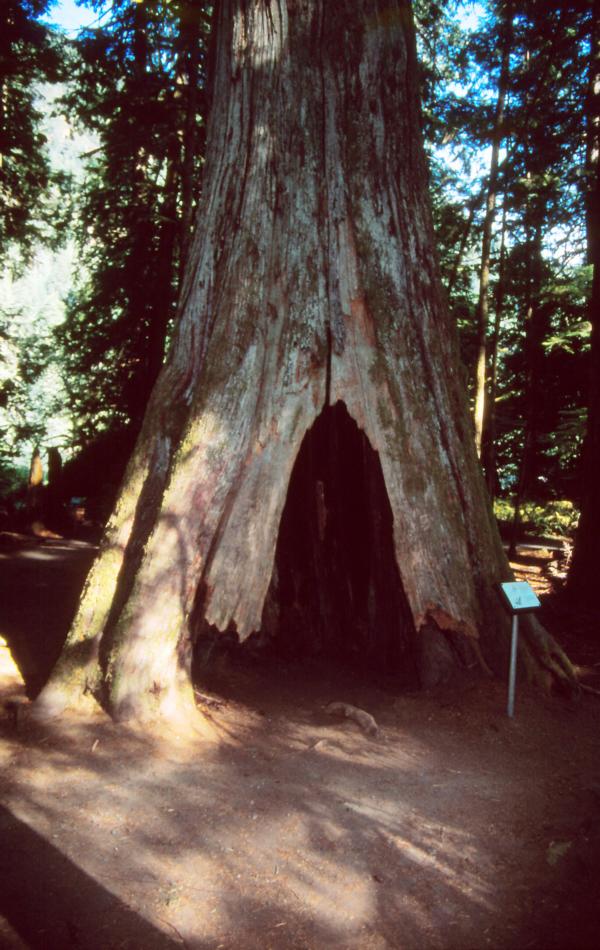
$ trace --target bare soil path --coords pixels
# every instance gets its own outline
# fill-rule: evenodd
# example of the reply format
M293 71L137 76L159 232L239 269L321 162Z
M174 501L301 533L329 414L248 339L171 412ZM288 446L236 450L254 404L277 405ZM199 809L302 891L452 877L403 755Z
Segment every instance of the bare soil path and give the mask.
M473 678L421 693L395 695L390 684L311 663L257 662L236 657L215 664L199 688L201 702L223 736L219 745L142 736L111 723L102 713L87 721L73 719L45 727L6 714L0 725L0 946L44 948L304 948L415 948L533 948L597 948L600 918L600 699L585 695L574 705L544 697L520 683L515 720L505 718L505 684ZM0 680L1 699L11 698L23 688L9 662L11 650L33 695L47 673L48 663L65 631L92 549L68 542L36 542L25 548L16 542L0 550L0 634L7 640ZM369 711L380 725L377 737L366 736L354 722L329 718L323 706L339 699ZM588 643L586 656L591 665L600 658Z

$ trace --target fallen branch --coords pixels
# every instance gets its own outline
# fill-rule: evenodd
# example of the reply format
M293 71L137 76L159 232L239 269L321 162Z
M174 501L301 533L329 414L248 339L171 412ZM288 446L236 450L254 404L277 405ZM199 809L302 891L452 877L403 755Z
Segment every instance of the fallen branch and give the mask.
M156 918L162 923L166 925L171 928L181 943L185 947L189 946L187 942L181 933L176 926L166 919L156 914Z
M357 722L362 729L369 735L377 735L378 731L378 726L373 716L365 711L347 703L341 702L331 702L325 708L325 712L329 715L342 715Z

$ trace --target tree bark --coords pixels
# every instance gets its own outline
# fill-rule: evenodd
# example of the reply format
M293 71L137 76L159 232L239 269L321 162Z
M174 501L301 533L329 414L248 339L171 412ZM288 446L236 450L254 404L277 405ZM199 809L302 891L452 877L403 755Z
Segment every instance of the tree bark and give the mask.
M404 2L349 0L332 5L322 0L222 0L218 7L213 107L199 221L182 290L181 316L170 356L158 381L121 494L59 663L39 702L40 712L55 712L87 689L117 718L187 720L194 713L190 671L194 621L237 632L241 640L260 629L275 562L278 534L293 468L305 436L326 408L342 403L378 457L393 521L391 549L415 641L430 627L462 644L456 655L482 655L498 669L506 662L508 627L493 586L509 575L476 456L458 361L456 338L445 306L435 258L425 162L419 124L418 77L410 7ZM548 640L535 649L565 679L569 663L553 659Z

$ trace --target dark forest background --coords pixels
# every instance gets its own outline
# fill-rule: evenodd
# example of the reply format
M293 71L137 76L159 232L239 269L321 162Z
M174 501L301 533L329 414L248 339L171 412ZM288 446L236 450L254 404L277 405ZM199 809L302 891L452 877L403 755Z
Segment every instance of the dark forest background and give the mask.
M86 499L97 520L106 517L163 358L177 309L177 291L195 221L205 146L211 5L191 0L90 0L79 5L89 10L91 25L76 32L60 29L52 0L3 0L0 15L0 489L4 518L26 506L30 459L37 448L44 479L48 478L48 458L62 457L61 496ZM584 447L589 408L594 407L592 326L598 326L598 220L598 171L600 72L598 1L548 3L531 0L441 4L417 0L415 5L425 137L441 269L451 312L459 330L463 361L481 459L498 516L517 530L525 522L537 531L563 536L574 532L580 507L596 480L594 450Z

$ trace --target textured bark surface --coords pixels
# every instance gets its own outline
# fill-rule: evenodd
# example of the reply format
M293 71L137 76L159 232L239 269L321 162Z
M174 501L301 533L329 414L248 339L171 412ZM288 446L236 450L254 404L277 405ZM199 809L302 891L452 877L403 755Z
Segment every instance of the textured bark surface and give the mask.
M453 332L447 317L436 266L417 98L418 75L409 6L387 0L355 0L330 4L322 0L224 0L218 7L213 101L203 199L183 290L182 314L172 352L153 395L140 439L98 560L93 568L61 662L40 701L41 710L56 708L85 683L117 717L188 716L193 701L189 675L192 613L222 631L234 626L241 640L259 629L272 576L280 525L293 467L305 435L325 407L342 403L379 459L391 515L390 542L397 593L414 639L431 627L467 644L478 639L490 663L504 656L506 623L492 585L509 575L475 455ZM331 514L323 496L321 518Z

